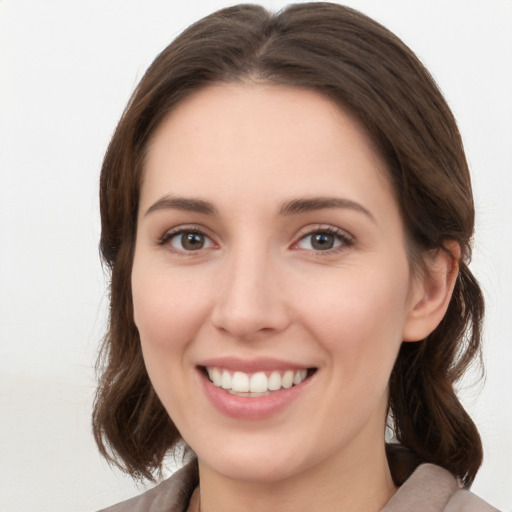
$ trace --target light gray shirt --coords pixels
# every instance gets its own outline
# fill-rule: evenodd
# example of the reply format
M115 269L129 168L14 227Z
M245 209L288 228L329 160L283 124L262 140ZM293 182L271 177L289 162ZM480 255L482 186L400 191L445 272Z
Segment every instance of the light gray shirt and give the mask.
M491 506L469 491L461 488L453 475L441 467L431 464L422 464L410 476L386 505L380 512L500 512L495 508ZM188 507L191 495L198 484L198 476L197 465L195 461L190 463L175 473L169 478L150 490L138 496L103 510L99 512L185 512Z

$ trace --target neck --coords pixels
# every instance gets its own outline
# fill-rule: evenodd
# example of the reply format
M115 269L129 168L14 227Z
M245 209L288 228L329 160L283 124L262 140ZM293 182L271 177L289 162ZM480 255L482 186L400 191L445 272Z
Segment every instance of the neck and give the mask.
M396 491L390 472L386 457L384 443L380 441L381 446L365 447L365 451L334 457L303 472L289 476L278 481L265 482L243 481L229 478L219 474L199 461L201 512L212 512L216 511L233 512L243 510L254 512L277 510L281 512L295 512L315 510L335 511L344 510L371 512L379 512Z

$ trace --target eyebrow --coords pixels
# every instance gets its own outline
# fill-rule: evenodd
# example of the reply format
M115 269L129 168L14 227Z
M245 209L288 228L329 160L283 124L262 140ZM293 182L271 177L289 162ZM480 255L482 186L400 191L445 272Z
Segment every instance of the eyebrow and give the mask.
M144 215L147 215L155 211L167 209L181 210L209 215L216 215L217 213L215 207L209 202L199 199L178 197L174 197L166 195L161 198L148 208Z
M369 217L372 221L376 223L376 219L372 213L369 210L359 203L345 198L333 197L313 197L311 198L300 198L285 202L281 205L280 214L284 216L315 211L323 209L338 209L338 208L355 210L364 214Z
M283 216L288 216L296 214L311 212L324 209L351 209L363 213L376 223L376 219L370 211L359 203L345 198L333 197L312 197L310 198L298 198L282 203L278 213ZM147 210L144 215L147 215L155 211L167 209L171 209L198 213L206 215L217 215L217 211L212 204L204 200L192 198L176 197L166 195L159 199L152 205Z

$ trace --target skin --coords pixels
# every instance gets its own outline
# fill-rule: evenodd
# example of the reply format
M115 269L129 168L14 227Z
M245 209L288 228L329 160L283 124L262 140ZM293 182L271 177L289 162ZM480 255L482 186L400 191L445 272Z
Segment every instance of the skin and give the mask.
M456 245L450 245L453 254L443 251L428 256L429 274L413 273L407 256L405 231L384 162L357 121L321 94L305 89L249 83L213 85L184 100L158 128L149 147L142 185L132 280L134 315L148 372L156 391L181 434L199 457L201 511L380 510L395 491L384 451L389 376L402 341L422 340L440 322L448 304L456 273ZM264 356L317 370L297 398L277 413L262 419L236 419L220 413L206 397L197 366L209 358L230 356L250 360ZM282 213L282 205L294 199L336 197L350 202L340 206ZM338 230L333 250L321 250L312 245L311 232ZM165 199L171 197L206 201L216 213L186 210ZM184 248L179 230L203 231L202 248L192 250Z

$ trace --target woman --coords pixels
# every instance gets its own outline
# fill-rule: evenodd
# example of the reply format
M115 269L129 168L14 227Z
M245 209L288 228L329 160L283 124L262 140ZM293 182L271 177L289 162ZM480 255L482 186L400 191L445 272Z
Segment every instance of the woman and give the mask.
M479 353L483 299L468 265L474 216L470 179L458 130L452 115L431 77L408 48L386 29L356 11L331 3L298 4L274 15L257 6L237 6L215 13L190 27L159 55L139 84L115 132L104 161L101 180L102 256L111 270L111 317L103 351L105 363L93 415L95 437L103 454L133 476L149 478L160 469L164 455L184 441L193 453L189 465L145 495L108 509L121 511L358 510L495 510L467 491L483 459L479 433L455 395L453 385ZM389 423L398 442L385 445L385 424Z

